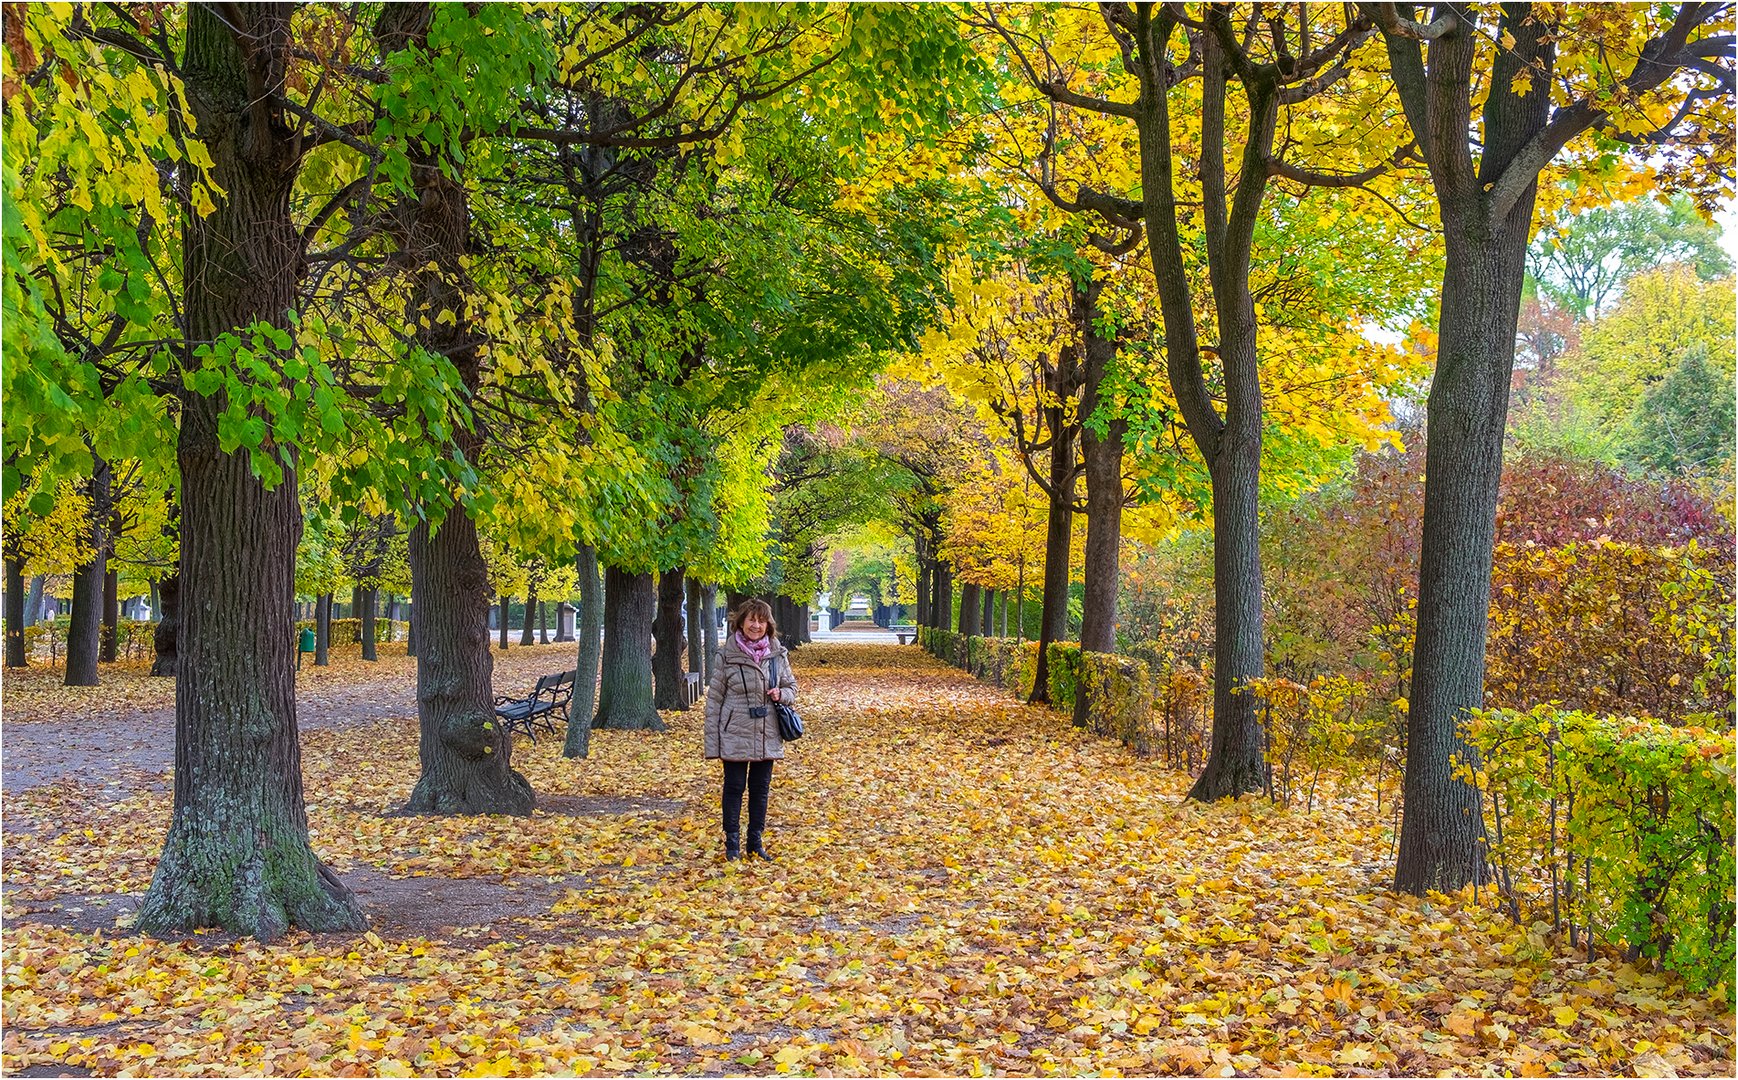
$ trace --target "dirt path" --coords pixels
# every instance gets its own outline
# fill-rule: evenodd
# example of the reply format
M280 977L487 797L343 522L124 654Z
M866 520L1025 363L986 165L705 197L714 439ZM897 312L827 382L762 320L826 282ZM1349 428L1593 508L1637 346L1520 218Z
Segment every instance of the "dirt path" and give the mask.
M172 770L174 759L174 681L150 678L142 665L103 669L103 687L69 688L59 685L60 672L43 667L5 673L0 705L0 787L10 796L56 780L88 783L111 793L127 789L140 773L156 776ZM297 685L298 725L303 733L363 726L392 718L415 717L415 661L404 654L402 645L386 645L378 663L362 662L358 650L345 650L324 670L305 661ZM528 689L538 675L572 665L572 646L551 644L497 651L495 682L501 694Z

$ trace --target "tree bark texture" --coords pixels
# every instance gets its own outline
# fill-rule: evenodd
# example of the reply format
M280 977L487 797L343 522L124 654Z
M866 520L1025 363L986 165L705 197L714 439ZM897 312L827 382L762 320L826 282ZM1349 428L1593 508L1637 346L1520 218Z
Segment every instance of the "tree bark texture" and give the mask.
M570 759L588 757L590 733L596 705L603 634L605 600L595 547L581 546L576 561L580 602L577 614L578 640L575 684L563 754Z
M1488 852L1478 791L1454 775L1457 763L1476 768L1477 755L1459 736L1459 724L1482 703L1495 517L1519 311L1539 172L1551 155L1536 152L1554 121L1548 93L1556 53L1549 20L1521 4L1503 6L1498 32L1505 42L1487 80L1474 76L1481 32L1460 8L1444 9L1450 24L1423 52L1417 42L1400 37L1387 11L1371 10L1386 39L1393 79L1430 171L1443 225L1446 258L1439 319L1440 347L1428 399L1425 488L1413 677L1395 887L1407 893L1447 892L1488 880ZM1648 47L1627 83L1637 91L1666 79L1680 60L1666 60L1672 49ZM1473 120L1474 82L1491 87ZM1475 166L1467 132L1479 128L1482 146ZM1524 70L1537 73L1517 92L1515 75ZM1574 132L1563 128L1561 146Z
M703 634L701 608L701 590L699 578L689 574L685 583L685 601L684 605L686 652L686 672L697 673L702 672Z
M5 561L5 665L10 668L21 668L27 666L24 632L25 628L26 590L21 559L8 557Z
M149 674L160 677L175 677L178 669L178 642L180 622L180 579L178 574L172 574L158 582L156 588L159 605L159 620L154 628L153 638L154 658Z
M703 629L703 685L709 685L718 650L720 645L718 624L716 616L716 584L704 584L701 593L702 619Z
M486 619L490 599L488 575L472 520L456 507L436 530L421 521L410 531L409 543L413 609L419 620L417 687L420 776L405 809L414 812L444 814L531 814L535 801L530 783L511 766L512 736L493 715L492 663Z
M373 662L378 658L376 637L377 631L376 610L378 606L378 590L376 586L365 586L360 589L360 629L362 653L362 660Z
M315 619L315 650L313 662L315 666L329 666L329 659L333 598L333 592L324 592L317 597Z
M522 620L522 627L519 644L523 646L528 646L535 643L534 611L537 605L537 595L534 587L529 587Z
M269 491L253 473L248 454L223 452L216 423L227 402L187 392L182 395L177 457L181 476L180 583L190 599L179 621L174 815L136 926L145 933L164 934L211 926L270 940L293 925L314 932L361 930L367 922L350 891L315 857L309 846L300 768L294 689L294 560L303 522L292 453L279 453L284 479ZM188 8L183 78L202 138L212 157L219 194L216 212L187 222L183 275L188 336L202 342L265 318L282 326L301 272L301 250L288 201L302 147L279 111L293 5L233 6L227 16L206 5Z
M681 567L660 573L657 585L657 611L653 627L655 647L652 659L654 682L654 704L657 709L687 711L682 699L683 675L682 657L683 647L682 612L686 591L686 579Z
M954 625L953 580L951 568L947 563L937 560L933 577L934 589L931 602L932 616L936 627L944 630L949 629Z
M1114 653L1116 649L1116 614L1123 504L1123 456L1127 419L1111 414L1115 404L1101 391L1116 357L1117 342L1098 333L1098 300L1103 282L1096 277L1088 286L1074 290L1074 316L1083 337L1082 453L1086 491L1087 532L1083 565L1084 583L1080 643L1083 651Z
M652 666L649 650L657 598L650 573L633 574L611 566L605 570L604 607L604 630L598 707L592 726L599 729L665 731L665 726L654 706Z
M1053 429L1054 433L1050 466L1052 483L1048 512L1039 642L1034 683L1028 701L1032 704L1048 704L1048 645L1067 639L1069 569L1071 559L1072 503L1073 448L1071 434L1065 429Z
M958 633L969 636L976 636L980 631L979 603L981 595L981 589L977 584L968 582L961 586L957 628Z
M42 597L46 582L46 575L38 574L31 577L26 598L22 620L22 626L27 628L33 625L40 618L42 603Z
M111 550L107 553L103 587L102 610L102 628L99 655L100 662L111 663L116 662L120 619L118 587L118 574L112 564L113 555L112 540L116 532L114 522L111 520L110 536Z
M89 561L79 565L73 573L72 610L66 645L65 686L99 686L98 664L101 651L102 604L107 573L108 547L108 527L111 515L110 494L112 475L109 463L97 457L93 475L86 483L91 505L88 539L93 554Z

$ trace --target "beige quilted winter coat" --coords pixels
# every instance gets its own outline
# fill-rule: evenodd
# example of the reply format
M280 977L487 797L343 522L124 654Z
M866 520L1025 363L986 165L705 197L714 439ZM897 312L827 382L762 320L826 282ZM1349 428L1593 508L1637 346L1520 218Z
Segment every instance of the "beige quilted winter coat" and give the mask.
M732 761L779 759L784 756L776 715L767 696L767 666L776 666L782 702L792 705L796 700L796 683L790 670L787 650L776 641L766 665L760 665L737 644L734 633L728 635L720 647L706 696L704 726L705 758ZM750 706L768 706L763 717L749 716Z

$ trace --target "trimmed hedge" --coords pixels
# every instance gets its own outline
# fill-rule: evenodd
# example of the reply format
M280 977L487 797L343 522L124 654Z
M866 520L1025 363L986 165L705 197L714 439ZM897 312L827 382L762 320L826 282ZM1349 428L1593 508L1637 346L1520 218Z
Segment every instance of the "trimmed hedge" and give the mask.
M334 647L344 644L359 644L362 640L361 619L357 618L331 619L329 646ZM376 618L376 643L390 641L395 639L399 621L385 618ZM316 629L315 621L305 620L295 624L298 634L303 629ZM512 641L517 644L516 634Z
M1078 687L1086 702L1087 730L1099 735L1114 737L1143 757L1152 757L1161 747L1161 733L1154 728L1149 672L1143 661L1110 654L1075 651L1079 666Z
M1079 684L1081 651L1078 644L1067 642L1052 642L1048 648L1048 687L1052 708L1065 713L1073 713L1075 706L1077 688Z
M1717 991L1730 1003L1734 1000L1735 840L1734 732L1672 726L1660 720L1605 716L1541 706L1528 711L1494 710L1477 713L1464 727L1465 737L1482 755L1478 768L1458 767L1483 791L1493 862L1504 899L1517 920L1566 921L1574 938L1604 940L1623 948L1630 958L1682 973L1692 989Z

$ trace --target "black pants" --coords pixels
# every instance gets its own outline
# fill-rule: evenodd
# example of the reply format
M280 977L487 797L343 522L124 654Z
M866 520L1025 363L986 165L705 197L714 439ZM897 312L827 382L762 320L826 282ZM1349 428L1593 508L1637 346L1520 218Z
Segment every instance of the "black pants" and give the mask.
M739 831L743 792L747 789L749 808L748 834L752 837L761 835L765 825L774 760L724 761L724 776L722 800L722 823L725 834L737 835Z

